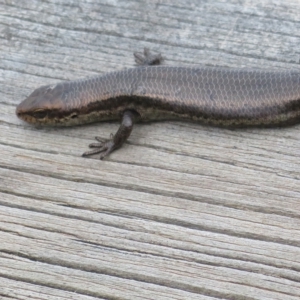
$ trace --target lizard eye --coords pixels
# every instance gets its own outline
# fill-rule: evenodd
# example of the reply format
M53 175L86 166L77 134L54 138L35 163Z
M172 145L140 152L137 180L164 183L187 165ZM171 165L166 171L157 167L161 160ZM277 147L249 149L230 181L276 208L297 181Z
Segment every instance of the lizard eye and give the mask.
M44 119L47 115L47 111L45 110L37 110L33 112L33 116L38 119Z
M70 117L72 119L74 119L78 117L78 114L75 112L71 114Z

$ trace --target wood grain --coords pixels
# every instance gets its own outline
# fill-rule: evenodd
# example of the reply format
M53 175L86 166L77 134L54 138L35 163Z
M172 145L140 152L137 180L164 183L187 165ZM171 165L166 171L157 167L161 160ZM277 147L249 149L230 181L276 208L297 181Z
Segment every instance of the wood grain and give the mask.
M136 125L127 144L104 161L79 157L96 135L107 137L118 128L118 123L103 123L67 128L36 128L19 121L15 115L15 106L38 86L107 72L134 66L132 52L146 47L163 53L167 65L185 65L204 64L212 66L247 67L266 69L300 69L299 60L299 1L268 0L258 1L203 1L189 0L159 1L117 0L113 1L39 0L26 1L0 0L0 275L0 299L206 299L266 299L295 300L300 298L300 162L300 125L285 128L229 130L181 122L162 122Z

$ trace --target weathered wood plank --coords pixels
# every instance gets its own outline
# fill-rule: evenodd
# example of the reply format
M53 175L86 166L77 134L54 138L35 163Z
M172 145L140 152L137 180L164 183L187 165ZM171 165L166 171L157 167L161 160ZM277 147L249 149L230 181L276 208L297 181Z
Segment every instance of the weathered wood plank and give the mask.
M180 122L166 122L137 125L125 147L114 153L105 161L80 158L95 135L107 137L119 126L114 122L70 128L38 129L18 121L14 113L16 105L38 86L134 66L132 52L145 46L166 54L166 64L190 65L199 63L216 66L286 69L299 69L299 1L250 1L155 1L117 0L113 1L39 0L26 1L0 0L0 256L0 298L7 299L212 299L300 299L300 217L300 165L299 160L300 138L299 128L227 130Z

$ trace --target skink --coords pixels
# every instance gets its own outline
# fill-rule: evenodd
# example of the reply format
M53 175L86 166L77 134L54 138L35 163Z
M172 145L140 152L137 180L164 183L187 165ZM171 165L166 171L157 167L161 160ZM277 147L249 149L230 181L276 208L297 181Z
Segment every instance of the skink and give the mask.
M197 121L208 124L227 127L252 126L287 125L297 123L300 118L300 71L267 71L243 69L216 68L204 67L195 68L164 66L159 65L162 59L160 55L152 55L146 48L143 55L135 52L136 60L141 66L135 68L118 71L99 76L40 87L19 104L16 111L18 117L32 124L45 125L74 125L98 121L122 119L121 124L116 134L107 140L96 138L99 142L90 145L93 150L84 153L83 157L99 153L101 159L120 147L128 138L136 121L170 120L175 119Z

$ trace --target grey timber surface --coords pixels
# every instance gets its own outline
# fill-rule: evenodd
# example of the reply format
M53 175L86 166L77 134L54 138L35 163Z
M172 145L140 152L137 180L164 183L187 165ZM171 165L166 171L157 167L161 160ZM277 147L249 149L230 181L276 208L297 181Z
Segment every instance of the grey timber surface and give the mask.
M174 0L170 1L106 0L47 0L0 0L0 299L199 299L203 300L230 299L262 299L295 300L300 298L300 125L286 128L229 130L184 122L160 122L136 125L126 145L104 161L82 158L81 154L96 135L107 137L118 128L118 124L109 122L66 128L36 128L20 121L15 115L15 106L39 86L98 74L135 66L132 52L146 47L164 54L166 65L186 65L203 64L211 66L269 69L300 69L300 2L279 0L221 1Z

